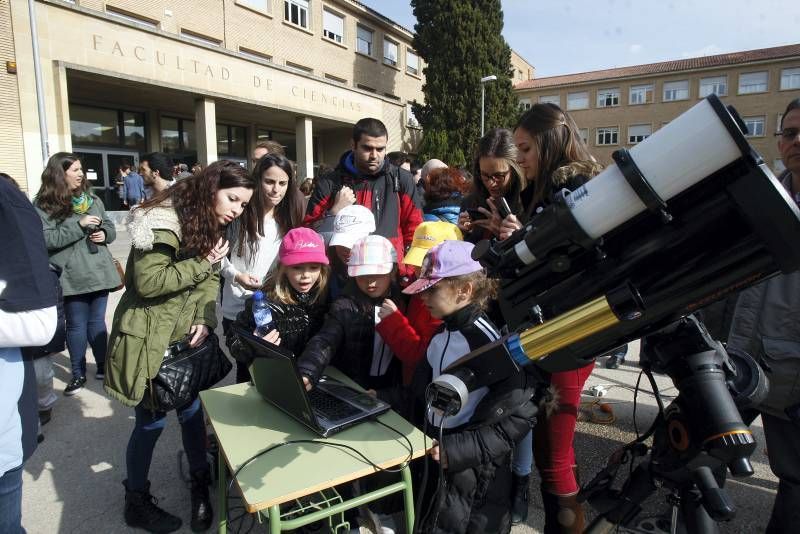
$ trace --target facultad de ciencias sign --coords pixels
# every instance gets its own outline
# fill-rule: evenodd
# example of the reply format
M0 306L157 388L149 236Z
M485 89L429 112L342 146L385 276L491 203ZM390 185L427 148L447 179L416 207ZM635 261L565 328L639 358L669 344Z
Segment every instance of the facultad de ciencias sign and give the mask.
M115 57L131 59L144 63L149 63L168 69L185 72L210 79L220 80L234 84L252 84L253 88L273 92L273 78L266 74L256 73L249 74L248 79L237 79L236 75L232 75L231 70L223 65L215 65L191 58L178 53L170 53L154 48L150 48L140 45L132 45L116 39L107 39L100 35L94 33L91 37L91 46L94 51L107 53ZM317 104L326 105L345 110L358 112L362 111L361 103L335 95L328 94L320 89L311 89L295 84L291 84L286 88L291 98L299 98Z

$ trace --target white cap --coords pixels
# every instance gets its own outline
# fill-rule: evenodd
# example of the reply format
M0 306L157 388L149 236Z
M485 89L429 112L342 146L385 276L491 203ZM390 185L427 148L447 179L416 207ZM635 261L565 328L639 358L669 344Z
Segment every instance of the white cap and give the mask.
M376 231L376 226L374 216L371 210L361 205L355 204L346 207L339 211L334 219L333 226L333 234L330 241L329 246L343 246L347 248L352 248L354 243L359 239L367 236Z

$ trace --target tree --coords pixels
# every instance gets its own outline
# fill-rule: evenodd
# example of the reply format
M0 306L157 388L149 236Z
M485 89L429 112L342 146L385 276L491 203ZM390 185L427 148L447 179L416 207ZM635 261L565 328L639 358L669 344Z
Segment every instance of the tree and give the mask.
M499 79L486 84L485 113L486 130L496 127L512 127L518 114L517 99L512 89L511 50L502 35L503 17L500 0L411 0L416 21L413 47L425 61L423 90L426 104L413 103L413 112L425 132L419 151L423 160L436 157L452 165L468 164L480 134L481 94L480 81L482 77L494 74Z

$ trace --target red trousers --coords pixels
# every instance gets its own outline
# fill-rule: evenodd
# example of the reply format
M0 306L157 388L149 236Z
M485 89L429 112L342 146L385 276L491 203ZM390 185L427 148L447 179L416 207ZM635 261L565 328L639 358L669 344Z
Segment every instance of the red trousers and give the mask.
M548 492L555 495L564 496L575 494L579 489L573 469L577 464L573 446L573 441L580 402L581 391L594 367L594 363L575 370L555 373L551 374L551 383L557 391L557 407L549 417L541 411L538 422L534 429L534 456L536 465L542 479L543 488Z

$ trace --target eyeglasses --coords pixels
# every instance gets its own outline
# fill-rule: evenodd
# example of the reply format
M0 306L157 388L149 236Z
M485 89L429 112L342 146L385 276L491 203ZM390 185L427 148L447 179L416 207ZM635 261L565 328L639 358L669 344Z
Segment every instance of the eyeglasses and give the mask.
M796 128L786 128L776 133L775 136L779 136L785 141L790 142L796 139L800 133L800 129Z
M493 181L498 183L503 181L510 173L511 169L507 169L509 170L499 172L489 175L482 173L480 175L483 180L487 182Z

